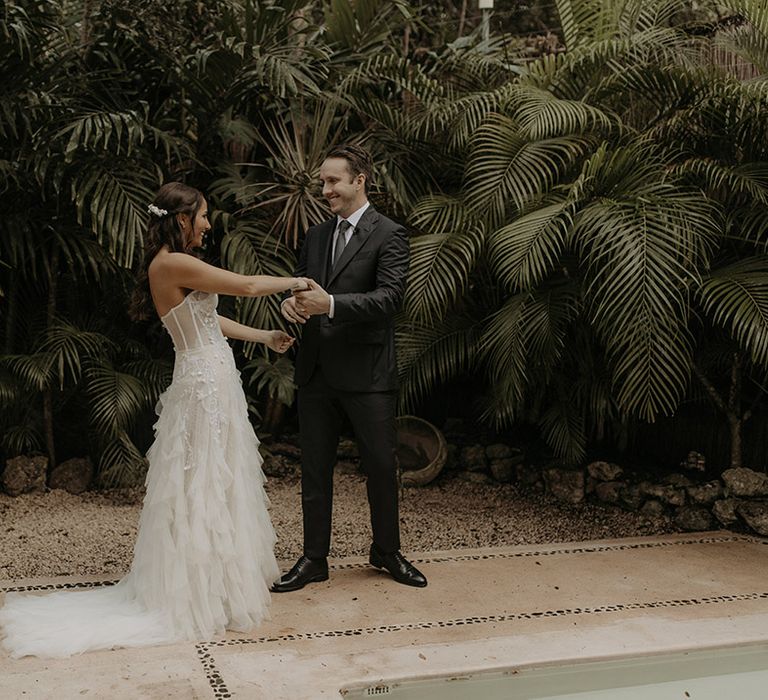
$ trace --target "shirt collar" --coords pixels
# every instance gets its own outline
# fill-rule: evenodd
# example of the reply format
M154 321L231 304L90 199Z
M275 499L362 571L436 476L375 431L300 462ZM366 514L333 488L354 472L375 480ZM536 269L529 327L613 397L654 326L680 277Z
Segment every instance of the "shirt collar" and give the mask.
M357 227L360 220L367 209L371 205L367 200L364 205L354 212L348 217L346 219L351 225L353 227ZM343 219L339 216L337 216L337 227Z

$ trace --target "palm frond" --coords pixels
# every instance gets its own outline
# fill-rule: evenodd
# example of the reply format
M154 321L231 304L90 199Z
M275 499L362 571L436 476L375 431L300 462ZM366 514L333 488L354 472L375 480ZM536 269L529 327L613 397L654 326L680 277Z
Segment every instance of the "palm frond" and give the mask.
M605 23L600 21L602 17L602 4L596 0L577 1L571 0L555 0L566 46L569 50L573 50L580 46L588 43L592 40L600 38L599 31Z
M490 114L469 145L471 149L466 170L466 198L473 209L489 212L488 217L494 222L502 221L506 210L511 207L522 209L535 196L550 189L586 148L587 141L581 137L564 136L532 142L525 138L516 122L504 115Z
M72 180L72 197L77 206L78 220L81 224L85 223L87 210L91 229L117 262L124 267L131 267L137 250L142 248L147 216L146 209L147 203L152 201L159 182L158 172L146 163L140 164L133 160L129 169L127 163L108 162L95 160L81 163L82 170Z
M149 124L148 105L145 101L139 108L120 111L101 109L87 110L71 118L59 131L54 133L51 138L65 142L64 151L65 160L71 162L80 149L98 154L107 152L119 157L123 156L128 157L146 141L153 140L156 147L161 147L168 157L173 152L178 159L184 154L188 154L183 141L164 131Z
M147 467L147 462L125 431L119 431L115 437L108 441L102 448L99 456L98 467L98 480L101 486L110 488L133 486L139 483L144 477Z
M102 357L106 348L113 346L112 340L100 333L85 331L61 319L57 324L48 327L38 351L48 357L59 381L59 385L62 389L68 378L75 384L79 381L84 365L91 359Z
M722 164L711 159L701 158L695 158L684 161L672 171L681 175L690 174L698 179L708 189L716 191L723 191L728 199L744 194L758 204L764 206L768 205L768 163L761 162L738 165Z
M573 223L572 208L568 202L558 202L530 212L520 217L489 235L487 255L491 270L500 283L509 290L518 291L530 290L541 282L550 273L565 251L568 232Z
M143 390L147 398L147 404L154 404L158 399L160 395L170 384L173 368L171 363L167 360L152 358L138 358L121 365L121 370L143 382Z
M442 318L448 308L463 292L483 246L483 227L476 217L468 212L464 203L446 196L430 196L421 201L411 214L411 223L420 228L432 232L411 239L411 256L404 308L409 318L419 324L425 324L432 318Z
M401 321L396 326L396 337L398 370L400 381L399 412L409 412L439 384L444 384L464 372L471 371L476 360L479 331L477 322L468 316L454 315L433 326L412 325Z
M42 392L51 385L55 376L53 355L38 352L30 355L6 355L0 356L0 363L4 366L25 385L36 391Z
M500 309L487 319L480 345L481 356L489 378L490 391L485 416L500 427L508 425L518 417L524 406L529 386L546 386L556 369L562 364L568 328L581 310L574 282L566 281L548 285L534 293L520 293L507 299Z
M133 375L118 371L107 363L95 363L88 368L86 375L87 383L86 387L91 403L90 420L100 434L114 436L129 428L143 409L148 405L150 397L143 382Z
M702 283L698 294L705 312L714 323L727 331L750 356L753 363L764 368L768 367L768 256L762 255L741 260L713 271Z
M493 388L493 398L492 410L485 416L494 418L498 426L513 420L522 405L527 385L527 351L525 341L525 317L526 305L532 298L526 293L514 295L506 300L502 307L487 319L479 345L480 355L489 377L489 383Z
M542 432L542 436L558 457L568 464L576 464L583 460L586 453L587 440L583 416L581 412L569 402L563 390L560 397L551 400L539 419L538 424Z
M234 272L251 275L291 276L295 267L295 256L289 248L273 238L270 233L254 221L242 220L223 238L221 249L223 265ZM280 311L279 297L275 295L239 299L237 305L237 320L243 324L258 328L285 328L285 322ZM257 348L252 344L245 344L244 351L247 356L252 358Z
M368 55L387 50L392 48L394 31L399 30L404 23L412 19L413 15L410 4L402 0L359 0L353 4L345 0L328 0L325 4L324 21L325 35L329 43L340 55L336 57L337 62L348 56Z
M38 428L29 421L22 424L5 427L3 431L1 444L5 451L12 456L19 455L27 455L43 451L44 439Z
M768 219L765 215L765 205L760 205L740 207L731 212L727 222L726 229L729 238L744 241L755 245L759 251L763 253L768 252Z
M768 73L768 9L764 3L759 0L726 0L723 4L724 8L735 13L737 17L742 18L743 22L739 24L735 24L723 31L719 32L715 39L715 44L753 65L762 76Z
M294 382L294 368L293 363L289 358L282 356L273 361L266 357L257 357L244 366L244 371L250 371L251 375L247 385L251 386L255 383L258 392L266 391L270 396L274 396L277 400L288 406L292 405L296 390Z
M270 181L255 182L253 186L257 202L254 206L262 208L274 213L273 230L283 237L286 242L296 246L300 236L312 225L327 218L328 210L319 185L319 170L328 149L341 138L343 125L336 117L337 106L331 100L319 104L311 121L301 114L294 113L289 123L278 119L265 126L266 134L261 139L264 146L269 151Z
M521 84L507 99L510 103L505 110L510 110L524 137L533 141L565 135L607 132L618 127L619 121L616 115L602 108L591 105L581 100L558 98L548 90L530 85Z

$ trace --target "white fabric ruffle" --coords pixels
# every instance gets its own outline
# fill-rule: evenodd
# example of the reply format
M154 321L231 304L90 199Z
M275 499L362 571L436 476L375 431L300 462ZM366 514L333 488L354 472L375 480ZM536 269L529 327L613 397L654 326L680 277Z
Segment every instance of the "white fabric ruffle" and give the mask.
M56 592L42 595L9 594L0 613L0 625L4 633L3 646L15 657L27 655L63 657L93 649L151 645L176 641L208 639L227 630L249 631L268 616L271 583L280 575L274 555L275 534L267 510L268 505L257 440L248 419L247 406L230 347L219 333L200 347L177 352L173 381L159 401L155 441L148 453L149 467L133 562L129 574L116 585L89 590Z

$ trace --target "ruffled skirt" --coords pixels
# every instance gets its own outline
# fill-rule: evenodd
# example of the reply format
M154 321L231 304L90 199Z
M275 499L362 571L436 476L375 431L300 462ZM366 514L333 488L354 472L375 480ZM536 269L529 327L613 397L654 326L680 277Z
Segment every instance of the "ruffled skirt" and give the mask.
M177 354L172 384L159 400L155 440L147 455L149 463L145 496L131 570L117 585L90 590L33 595L8 594L0 615L4 647L15 657L27 655L63 657L93 649L151 645L177 641L207 639L228 629L247 632L268 617L271 584L280 575L274 555L275 534L269 516L257 440L248 419L246 401L229 346L225 342Z

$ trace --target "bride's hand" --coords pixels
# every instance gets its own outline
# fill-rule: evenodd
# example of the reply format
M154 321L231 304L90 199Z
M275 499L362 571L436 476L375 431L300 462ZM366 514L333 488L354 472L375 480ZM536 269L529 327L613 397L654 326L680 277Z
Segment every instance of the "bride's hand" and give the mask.
M308 290L310 288L309 279L300 277L296 278L294 283L292 286L290 291L294 293L296 292Z
M292 346L296 339L281 330L268 331L268 337L266 344L269 348L279 353L284 353Z

